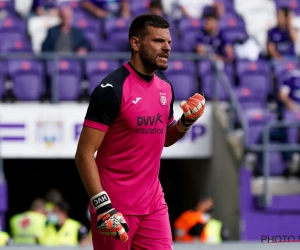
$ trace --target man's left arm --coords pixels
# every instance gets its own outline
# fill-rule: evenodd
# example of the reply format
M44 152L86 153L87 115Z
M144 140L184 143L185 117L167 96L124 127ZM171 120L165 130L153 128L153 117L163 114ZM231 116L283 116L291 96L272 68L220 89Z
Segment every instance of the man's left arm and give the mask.
M201 117L204 112L205 106L205 98L201 95L197 93L195 95L191 97L186 101L182 101L180 104L181 110L182 108L183 113L180 119L176 122L172 122L168 125L166 133L166 137L164 147L168 147L172 145L182 138L195 122ZM172 119L174 114L173 113L173 107L174 97L173 88L172 91L172 103L170 109L170 115L169 119Z

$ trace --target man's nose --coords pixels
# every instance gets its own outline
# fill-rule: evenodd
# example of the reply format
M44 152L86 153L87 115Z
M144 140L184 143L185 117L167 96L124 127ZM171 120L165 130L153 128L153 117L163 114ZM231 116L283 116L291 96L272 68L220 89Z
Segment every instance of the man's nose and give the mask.
M167 42L165 42L164 45L163 50L166 51L171 51L171 45Z

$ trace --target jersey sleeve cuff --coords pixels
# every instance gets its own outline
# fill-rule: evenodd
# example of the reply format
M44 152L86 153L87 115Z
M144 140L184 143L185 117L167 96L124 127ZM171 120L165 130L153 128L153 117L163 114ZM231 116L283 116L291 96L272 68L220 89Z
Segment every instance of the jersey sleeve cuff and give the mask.
M168 125L166 126L170 126L175 120L173 115L168 121Z
M84 126L92 128L103 131L103 132L107 132L108 128L108 126L97 122L86 119L85 118L83 125Z

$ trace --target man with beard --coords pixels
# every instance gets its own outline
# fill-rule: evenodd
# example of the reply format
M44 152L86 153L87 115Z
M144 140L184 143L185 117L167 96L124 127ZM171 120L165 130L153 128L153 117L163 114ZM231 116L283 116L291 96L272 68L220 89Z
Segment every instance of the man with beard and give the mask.
M129 40L131 48L131 60L108 75L95 89L92 94L85 118L75 157L77 167L91 201L90 209L93 244L95 250L165 249L172 249L172 239L167 207L158 177L160 165L160 159L163 148L170 146L183 137L204 111L205 105L205 100L203 96L197 93L186 101L182 101L180 105L184 114L175 122L173 115L173 106L174 94L170 82L155 70L166 70L168 66L168 59L171 49L171 39L169 29L169 23L162 17L150 14L145 14L135 18L129 27ZM94 154L97 150L97 156L95 161Z

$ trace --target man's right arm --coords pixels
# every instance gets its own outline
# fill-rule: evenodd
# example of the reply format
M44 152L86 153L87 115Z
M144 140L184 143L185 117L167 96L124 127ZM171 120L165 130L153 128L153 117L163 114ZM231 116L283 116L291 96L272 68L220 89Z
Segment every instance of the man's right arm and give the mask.
M97 151L101 144L106 133L103 131L87 127L84 126L82 130L80 138L78 144L77 151L75 157L75 162L77 167L83 183L88 194L90 198L99 193L103 191L98 171L94 157L94 153Z
M97 228L100 234L110 235L124 242L128 240L128 234L129 228L122 214L115 209L114 209L108 194L103 189L94 157L94 154L97 150L101 152L101 145L105 136L105 134L111 124L117 116L119 112L121 104L121 96L117 95L112 84L106 82L106 77L101 84L96 87L92 94L80 137L75 158L76 164L80 174L83 183L89 196L97 215Z
M90 198L103 191L97 167L94 156L95 153L99 148L105 136L106 132L118 113L120 108L120 101L113 88L109 86L104 88L99 85L92 93L86 115L81 134L79 140L75 157L75 162L79 172L80 176Z

